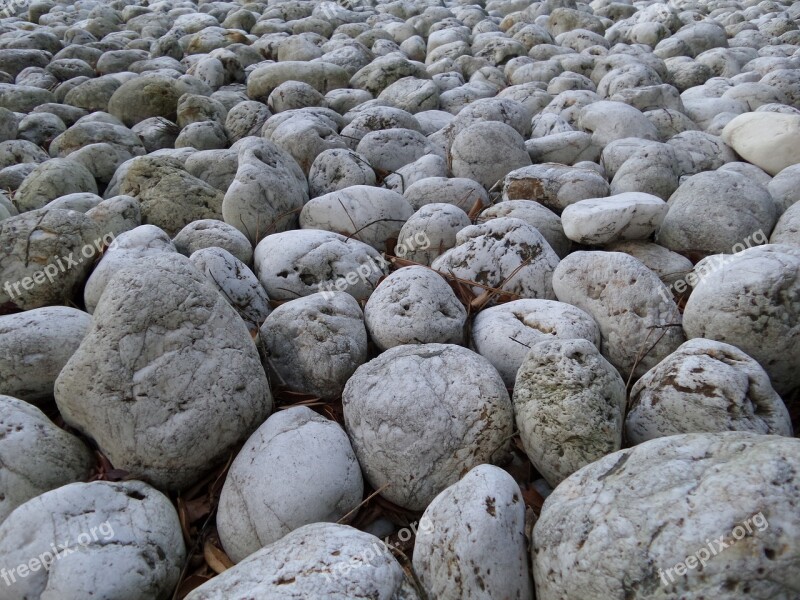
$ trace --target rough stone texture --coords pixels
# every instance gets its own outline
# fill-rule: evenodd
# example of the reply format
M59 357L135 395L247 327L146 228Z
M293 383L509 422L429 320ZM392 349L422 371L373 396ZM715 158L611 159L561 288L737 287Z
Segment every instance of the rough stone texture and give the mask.
M148 157L135 158L119 183L118 193L136 198L139 202L143 222L158 226L170 235L174 235L191 222L202 219L220 219L222 215L222 193L200 179L189 174L178 159L167 157Z
M471 345L480 354L489 360L501 375L507 387L513 387L519 369L531 348L540 342L552 339L586 339L598 347L600 343L600 330L592 317L582 310L566 303L542 299L524 299L506 303L483 310L477 314L473 322Z
M525 147L523 138L511 126L493 121L473 124L458 134L453 141L451 152L451 167L454 176L472 179L489 189L504 178L509 172L531 164L531 160ZM493 160L486 160L489 155Z
M419 600L401 566L375 536L344 525L325 523L313 523L297 529L248 557L237 565L191 592L185 600L231 600L235 598L257 598L265 600L278 600L286 598L324 598L332 600L349 600L358 596L383 600Z
M238 168L235 179L226 192L222 204L222 214L226 222L245 234L252 244L256 244L268 234L293 229L297 223L297 213L308 199L308 184L300 168L291 156L269 141L255 138L246 138L238 143Z
M795 203L786 210L781 216L775 226L769 240L771 244L790 244L800 246L800 204Z
M31 211L0 221L0 280L9 284L0 289L0 305L27 310L51 304L59 304L71 301L86 278L98 249L94 242L103 243L100 233L95 224L87 215L73 211L56 209ZM83 253L85 249L92 250L88 258Z
M17 314L0 317L0 392L33 403L52 397L54 382L63 367L77 348L88 331L91 321L90 315L74 308L59 306L39 308Z
M414 211L406 199L398 192L364 185L354 185L338 191L314 198L304 205L299 218L300 226L304 229L314 229L332 231L362 241L380 251L386 250L388 240L397 238L402 227Z
M277 301L290 300L322 291L344 290L358 300L367 298L373 291L389 265L374 248L360 241L331 232L318 230L299 230L270 235L263 239L256 248L254 254L255 271L270 298Z
M516 422L523 446L532 463L553 488L578 469L620 449L626 402L625 383L618 372L600 353L595 345L584 339L559 339L539 342L532 347L518 371L514 388L513 399Z
M328 399L340 397L347 381L357 368L367 360L367 337L362 310L353 296L343 292L323 292L296 299L281 305L266 319L260 329L259 339L266 349L265 366L272 375L273 380L293 391Z
M447 282L433 270L420 266L410 266L391 273L375 290L365 305L364 312L365 322L371 338L381 350L406 344L449 343L460 344L464 337L464 328L467 318L466 311Z
M432 269L505 292L517 298L538 298L555 299L552 287L552 273L559 261L558 257L538 230L519 219L506 217L491 220L483 224L468 226L457 233L456 246L433 261ZM476 297L489 292L486 287L471 286Z
M239 315L252 333L256 332L269 314L269 298L255 275L243 262L221 247L210 247L198 250L191 255L190 259L198 269L207 279L223 296Z
M57 427L37 408L19 399L0 394L0 525L14 509L31 499L55 488L87 478L94 463L94 457L84 443L76 437Z
M167 497L141 481L115 482L96 481L92 483L73 483L42 494L19 507L0 526L0 554L3 566L8 570L27 564L33 559L51 561L49 569L38 568L4 589L4 596L10 600L102 597L110 599L163 600L170 598L179 578L186 554L178 514ZM52 546L61 553L53 559Z
M484 222L494 218L507 217L522 219L537 229L547 241L561 259L569 253L571 246L571 242L564 233L560 217L538 202L530 200L506 200L493 205L481 212L477 222Z
M222 543L228 556L237 563L303 525L322 522L336 523L356 508L362 499L363 483L360 469L346 433L336 422L325 418L306 407L293 407L272 416L249 438L230 467L221 493L217 515L217 525Z
M525 532L525 508L520 488L511 476L500 468L489 465L481 465L472 469L460 480L438 495L424 512L415 542L413 557L414 569L430 597L437 598L488 600L499 598L526 600L532 597L533 588L528 566Z
M772 388L768 375L756 361L737 348L728 344L700 338L696 338L686 342L636 382L631 391L631 407L626 419L626 437L630 443L635 444L659 437L684 433L732 431L748 431L765 434L793 435L789 413L780 397Z
M560 262L553 275L553 286L558 300L577 306L592 316L599 326L601 334L601 353L626 379L632 371L637 379L678 347L685 339L681 323L681 315L669 291L656 275L635 258L624 253L599 251L591 252L581 251L571 254Z
M55 398L64 420L93 438L115 466L167 489L181 489L226 456L230 448L247 436L263 421L273 407L270 392L255 346L243 321L188 259L171 253L140 260L138 264L121 271L109 281L96 309L90 331L58 377L55 387Z
M492 365L482 357L462 347L442 343L394 347L358 369L348 382L343 395L345 425L368 482L387 499L410 510L422 510L444 489L478 464L499 461L506 452L513 427L512 406L502 380Z
M253 249L247 238L236 228L222 221L211 219L195 220L182 229L172 240L177 251L188 256L199 250L214 247L225 249L242 262L246 264L252 264Z
M731 344L758 361L770 376L774 388L780 393L785 393L800 384L800 373L796 367L800 362L800 251L796 246L780 244L752 247L716 262L704 271L684 309L684 327L689 338L701 337Z
M569 239L585 245L601 245L618 240L636 240L647 239L661 224L668 210L667 204L656 196L640 192L627 192L603 198L585 199L569 205L563 211L561 217L564 232Z
M705 254L728 253L735 251L735 246L753 238L754 234L760 234L766 239L776 223L778 216L778 207L765 187L738 173L720 171L699 173L687 179L668 200L668 211L657 233L657 242L675 252L699 252ZM709 223L714 223L714 227L709 227Z
M18 208L23 211L29 211L41 208L53 200L67 194L83 192L97 193L97 187L93 176L84 166L73 160L65 159L52 159L38 165L24 180L17 191L15 198Z
M800 440L741 432L680 435L661 438L607 456L573 474L548 497L533 532L533 574L538 598L543 600L590 597L615 598L716 598L724 600L792 598L798 585L798 539L792 534L798 527L797 487L800 470ZM704 549L705 564L701 570L696 555ZM684 575L678 575L674 567L684 562ZM693 569L687 569L687 557L695 557Z
M445 203L435 203L425 205L415 212L403 225L398 235L397 243L393 253L400 258L410 260L425 265L429 265L439 256L456 245L457 232L471 224L469 217L463 210L454 205Z
M583 199L604 197L610 194L609 184L597 171L551 163L543 163L509 172L503 183L503 200L535 200L558 214L569 205Z

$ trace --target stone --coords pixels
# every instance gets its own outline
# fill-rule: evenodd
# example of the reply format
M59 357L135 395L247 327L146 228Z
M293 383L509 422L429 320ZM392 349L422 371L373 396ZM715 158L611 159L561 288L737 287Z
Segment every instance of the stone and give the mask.
M26 212L0 221L0 248L4 249L0 257L0 280L5 282L0 292L0 306L29 310L53 304L62 304L72 301L79 292L92 266L93 259L107 241L101 234L92 220L84 214L69 210L40 210Z
M217 247L225 250L246 265L252 264L253 248L247 238L239 230L223 221L212 219L201 219L190 223L179 232L172 240L176 250L185 256L189 256L199 250L208 248Z
M469 213L477 204L478 208L491 205L488 194L481 184L469 178L455 177L450 178L444 177L429 177L415 182L406 188L403 194L414 210L418 210L424 206L433 203L444 203L451 204Z
M489 189L502 180L508 173L531 164L531 160L525 147L523 138L511 127L503 123L485 122L471 125L458 134L453 141L451 152L451 167L454 176L472 179ZM495 158L490 161L486 160L487 155Z
M364 319L371 338L381 350L408 344L449 343L458 344L463 341L467 315L466 311L446 281L438 274L430 269L420 266L410 266L395 271L382 281L367 301L364 310Z
M490 465L481 465L472 469L462 478L438 495L425 510L421 522L427 526L419 530L416 537L413 555L414 569L429 596L439 598L532 598L533 588L528 565L525 531L525 509L520 488L511 476L500 468Z
M531 200L505 200L497 203L482 211L478 218L479 224L495 218L508 217L517 218L525 221L537 229L547 241L560 258L569 253L571 246L571 242L564 233L560 217L538 202Z
M543 163L515 170L507 174L503 182L503 200L531 200L536 201L558 214L569 205L584 199L607 197L610 193L609 183L598 173L591 170L552 163Z
M414 130L397 128L368 132L362 137L357 146L356 151L365 158L369 165L378 172L396 172L405 166L427 155L435 153L435 149L424 135Z
M57 427L37 408L19 399L5 395L0 395L0 426L4 434L0 439L0 455L3 465L0 470L0 524L20 505L46 492L88 477L94 464L94 458L86 445L73 435Z
M800 201L800 166L795 165L785 168L778 174L767 184L767 188L771 195L778 205L780 213L787 210L794 204Z
M795 203L787 209L779 219L769 239L769 244L785 244L800 245L800 204Z
M692 261L683 256L655 243L644 241L624 241L608 245L605 249L614 252L621 252L632 256L637 259L657 275L666 286L673 290L678 281L685 281L688 275L693 269Z
M491 362L501 375L506 386L512 389L519 369L531 349L540 342L555 339L585 339L599 347L601 338L598 326L591 316L579 308L566 303L543 299L524 299L509 302L480 311L474 319L471 334L471 347Z
M270 141L253 138L245 138L238 143L238 168L235 179L226 192L222 204L222 214L224 221L242 232L254 246L269 233L285 231L296 227L299 211L308 199L308 185L301 169L291 156Z
M190 484L213 465L224 460L230 449L251 433L270 413L273 402L255 345L245 325L223 297L188 260L175 253L141 259L134 265L120 271L108 282L96 308L90 330L55 382L55 399L66 422L94 439L113 465L165 489L178 490Z
M513 417L510 399L500 376L484 358L462 347L448 344L420 344L391 348L358 369L348 382L343 395L345 425L367 481L388 500L410 510L422 510L442 491L475 466L500 460L506 451L513 427Z
M143 222L158 226L170 235L174 235L191 222L203 219L218 219L222 216L223 196L221 192L213 188L204 181L189 174L178 159L167 157L159 157L146 156L134 159L125 173L119 180L118 194L133 196L139 202Z
M116 237L125 232L141 225L141 213L139 205L135 198L128 196L115 196L102 201L84 214L96 224L99 231L106 232L106 235Z
M299 528L248 557L233 567L189 593L185 600L225 600L236 597L257 597L266 600L277 600L289 594L304 598L350 598L360 594L383 600L419 600L400 564L375 536L344 525L328 523L313 523Z
M42 208L54 199L73 193L81 193L86 192L96 194L98 190L93 174L79 163L73 160L54 158L40 164L24 179L15 196L16 204L21 211L29 211Z
M380 251L386 249L388 240L396 239L402 226L414 211L406 199L400 194L394 191L363 185L355 185L311 199L301 209L299 220L302 229L317 229L335 232L360 240Z
M587 312L598 324L601 335L601 353L626 378L638 378L672 352L685 340L681 322L681 315L668 289L653 272L632 256L618 252L592 251L578 251L561 260L553 274L553 287L559 301L571 304Z
M728 344L696 337L686 342L642 377L632 388L630 406L625 422L626 438L631 444L638 444L655 438L686 433L742 431L772 435L793 435L789 412L778 394L772 388L768 375L756 361L737 348Z
M746 176L730 171L719 170L694 175L685 180L667 202L668 211L657 231L656 242L675 252L698 252L704 255L734 252L737 245L759 236L766 240L778 219L778 208L767 189ZM712 229L707 226L709 222L716 223Z
M360 469L346 433L336 422L325 418L306 407L293 407L272 416L251 435L231 465L222 488L217 515L217 526L223 547L233 561L240 562L255 552L305 525L324 522L335 523L355 510L362 500L363 482Z
M255 272L271 299L278 301L291 300L318 292L338 290L345 291L358 300L366 299L373 291L389 265L374 248L358 240L328 231L309 229L269 235L260 242L254 252Z
M640 240L649 238L661 224L668 210L667 204L658 197L641 192L627 192L603 198L585 199L569 205L562 211L561 220L565 235L571 240L586 245L601 245L620 240Z
M800 444L797 439L740 432L677 435L656 439L607 456L573 474L548 497L533 531L532 559L537 598L544 600L567 597L622 597L634 582L637 586L632 599L655 594L671 597L698 594L714 597L736 597L742 589L762 589L765 597L791 596L794 582L786 579L772 552L793 556L796 550L784 533L797 527L796 487ZM629 525L625 533L620 532L611 552L607 537L622 523ZM608 576L598 579L596 575L600 566L611 567Z
M168 597L178 583L186 554L179 516L167 497L141 481L112 482L96 481L91 483L71 483L37 496L17 508L0 526L0 555L9 577L19 577L5 590L8 599L85 597L124 598L139 600ZM28 566L27 575L23 576L22 567Z
M20 313L0 317L0 393L34 403L52 398L54 382L60 371L80 344L90 325L91 317L85 312L65 306L55 306L35 309Z
M225 249L218 247L210 247L200 249L191 254L189 258L210 283L216 288L236 311L245 323L251 333L257 332L259 328L270 312L269 299L255 275L244 263Z
M458 231L472 224L469 217L463 210L451 204L443 203L434 203L423 206L412 215L403 225L398 236L397 243L393 253L400 258L429 266L439 256L456 245L456 238Z
M287 81L297 81L309 84L323 95L335 89L348 87L349 74L341 67L332 63L293 61L289 60L258 67L251 72L247 79L247 95L253 100L267 102L270 95L278 86Z
M533 345L519 368L514 387L513 400L516 422L525 452L537 470L551 486L555 487L577 470L621 448L624 416L626 408L626 385L617 370L600 353L595 344L585 339L551 339Z
M537 298L554 299L552 280L553 271L560 260L544 238L535 228L519 219L504 216L479 225L471 225L458 232L456 240L457 245L434 260L431 266L435 270L475 284L471 288L475 296L484 298L485 303L494 297L506 294L512 298Z
M144 75L130 79L119 86L113 93L108 102L108 112L120 119L127 127L131 127L148 118L159 117L175 122L177 117L177 108L179 99L181 95L179 88L172 79L155 75Z
M774 176L784 169L800 162L800 115L765 112L752 112L739 115L726 125L722 133L722 139L736 151L741 157Z
M769 375L773 386L778 393L786 393L800 383L800 376L796 367L800 358L798 315L800 308L795 291L799 285L800 253L794 245L770 244L749 248L729 256L719 256L698 273L699 278L684 308L684 327L689 338L705 338L733 345L759 362Z
M349 187L357 185L375 186L377 182L375 173L371 165L363 155L348 149L333 148L325 150L316 157L310 168L308 176L310 198L314 198Z
M367 360L367 332L362 311L357 301L349 294L339 291L326 291L299 298L283 304L276 308L260 327L259 340L266 352L265 365L275 381L294 392L311 395L325 399L339 398L347 381L357 368Z

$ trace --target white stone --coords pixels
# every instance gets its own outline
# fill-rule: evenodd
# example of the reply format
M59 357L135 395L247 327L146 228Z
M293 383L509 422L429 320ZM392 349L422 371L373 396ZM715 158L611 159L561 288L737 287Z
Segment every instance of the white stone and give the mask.
M770 112L753 112L739 115L727 124L722 132L722 139L746 160L754 164L773 176L789 166L800 163L800 115L786 114Z
M230 558L237 562L304 525L322 522L336 523L355 509L362 500L363 484L360 468L346 433L336 422L323 417L306 407L294 407L274 414L251 435L233 462L227 474L220 498L216 521L223 547Z
M345 425L366 478L386 499L410 510L422 510L444 489L458 480L461 474L480 464L500 461L506 451L513 427L513 417L510 399L500 376L487 360L464 348L447 344L423 344L391 348L358 369L346 386L343 396Z
M566 207L562 213L561 220L566 236L573 241L586 245L600 245L619 240L638 240L647 239L660 225L668 210L666 202L655 196L641 192L627 192L603 198L596 198L581 200Z

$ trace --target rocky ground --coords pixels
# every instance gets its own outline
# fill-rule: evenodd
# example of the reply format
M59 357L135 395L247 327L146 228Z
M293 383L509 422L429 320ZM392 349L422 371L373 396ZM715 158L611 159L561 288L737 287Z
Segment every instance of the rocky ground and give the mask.
M5 0L0 13L0 600L484 599L489 600L800 600L800 342L800 2L766 0L551 0L235 1L171 0Z

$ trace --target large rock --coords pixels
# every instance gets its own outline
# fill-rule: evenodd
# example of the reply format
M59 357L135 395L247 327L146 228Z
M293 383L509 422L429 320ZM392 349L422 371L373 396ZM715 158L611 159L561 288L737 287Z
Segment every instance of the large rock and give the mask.
M28 402L40 401L52 397L54 383L61 370L79 346L91 325L91 316L85 312L69 307L55 306L36 309L17 314L0 317L0 393L19 398Z
M480 284L471 287L475 295L487 294L489 299L499 296L504 292L516 298L536 298L555 299L552 284L553 271L560 260L544 238L535 228L520 219L504 217L467 227L458 232L456 239L457 245L433 261L432 268L444 274L453 275L463 280Z
M273 403L256 348L243 321L189 260L175 253L147 258L115 275L107 285L96 309L90 331L58 377L55 387L56 401L65 421L93 438L115 466L167 489L181 489L226 456L232 447L252 432L268 416Z
M620 449L622 441L622 428L626 404L625 383L614 367L603 357L593 343L584 339L557 339L539 342L532 347L519 369L514 387L513 400L516 421L523 447L534 466L553 488L578 469Z
M350 295L343 292L323 292L296 299L281 305L273 311L260 328L259 339L267 352L266 365L275 382L283 385L292 391L332 399L340 396L347 381L357 368L367 360L367 333L362 312L358 302Z
M414 568L429 597L454 599L499 598L526 600L532 597L533 588L528 566L525 532L525 507L519 486L509 474L496 466L480 465L468 472L462 479L439 494L424 512L415 542L413 557Z
M180 577L186 554L179 517L170 500L158 491L140 481L115 482L96 481L92 483L73 483L40 495L17 508L0 526L0 555L4 574L16 580L4 588L3 597L9 600L49 600L59 598L105 598L111 600L165 600L171 597Z
M678 347L685 339L681 323L681 315L668 289L653 272L632 256L623 253L598 251L592 252L581 251L571 254L560 262L553 275L553 287L559 300L577 306L592 316L599 326L602 338L600 347L603 355L627 379L632 373L637 379Z
M51 159L36 166L34 170L27 176L18 189L15 198L16 204L21 211L29 211L42 208L54 199L70 194L84 192L97 193L98 189L92 173L81 164L73 160L56 158Z
M147 156L134 159L125 173L119 181L118 193L136 198L139 202L143 222L158 226L172 237L191 222L203 219L218 219L222 218L223 194L202 180L189 174L178 159L164 156Z
M451 147L451 167L454 176L472 179L488 189L492 188L510 172L531 164L531 160L525 147L523 137L511 126L497 122L485 122L471 125L456 136Z
M125 82L114 91L108 102L108 112L116 117L129 128L144 120L153 117L160 117L176 122L178 101L182 93L173 79L157 75L143 75L131 79Z
M746 160L758 166L771 175L775 175L787 167L800 163L800 115L771 112L752 112L739 115L730 121L722 131L722 139Z
M12 511L29 500L58 487L87 478L94 463L94 458L85 444L76 437L53 424L39 409L21 400L0 394L0 424L3 434L0 438L0 525Z
M293 158L270 141L256 138L246 138L238 143L238 169L234 180L225 193L221 208L224 221L241 231L254 246L268 234L294 229L298 221L298 214L308 199L308 184L302 171Z
M418 596L407 579L404 570L378 538L348 526L328 523L313 523L297 529L248 557L243 561L189 593L185 600L231 600L235 598L258 598L262 600L279 600L289 598L324 598L334 600L346 600L359 597L373 598L377 600L418 600Z
M266 103L272 91L286 81L297 81L309 84L319 92L325 94L334 89L348 87L349 75L346 70L335 64L323 62L286 61L269 64L257 68L247 77L247 94L253 100L258 100Z
M293 407L272 416L249 438L230 467L221 493L217 515L217 525L222 543L229 558L237 562L304 525L322 522L335 523L352 512L362 500L363 484L360 468L345 431L335 422L323 417L306 407Z
M668 209L667 204L656 196L640 192L627 192L608 197L582 200L566 207L561 216L564 232L569 239L587 245L600 245L619 240L636 240L647 239L661 224Z
M411 510L422 510L444 489L478 464L499 461L506 451L513 427L512 406L502 379L488 361L465 348L447 344L421 344L391 348L358 369L348 382L342 397L346 427L367 480L389 500Z
M782 400L772 387L767 374L756 361L734 346L701 338L695 338L686 342L636 382L631 391L630 409L626 418L626 437L630 443L635 444L659 437L684 433L732 431L748 431L765 434L792 435L790 416Z
M770 376L774 388L780 393L784 393L800 385L800 373L796 367L800 362L800 251L796 246L780 244L752 247L734 255L713 257L719 259L702 269L700 264L696 269L701 277L688 300L684 310L684 327L689 338L701 337L732 344L758 361Z
M0 304L24 310L28 310L52 304L62 304L73 300L91 268L94 257L101 251L106 242L92 220L84 214L73 211L56 209L40 209L8 218L0 222L0 280L5 282L0 290Z
M800 542L792 533L800 527L797 488L800 483L800 440L740 432L671 435L611 454L571 475L547 499L533 531L533 571L537 599L550 600L569 598L712 598L731 600L746 598L793 598L800 583Z

